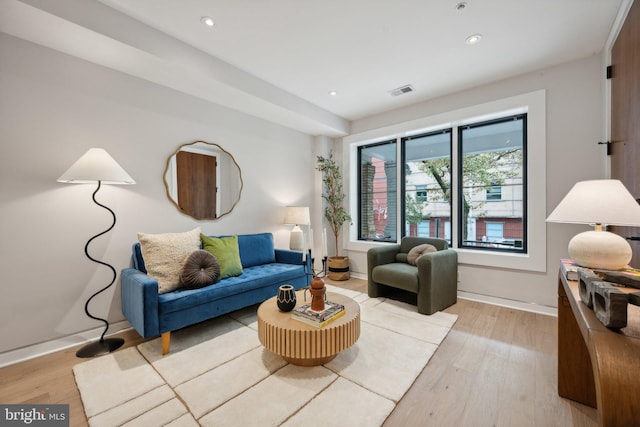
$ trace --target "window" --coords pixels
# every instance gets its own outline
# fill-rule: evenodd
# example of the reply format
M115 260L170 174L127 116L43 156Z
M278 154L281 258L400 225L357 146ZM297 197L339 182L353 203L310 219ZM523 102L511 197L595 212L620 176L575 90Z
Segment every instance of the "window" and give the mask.
M486 200L489 201L501 200L502 198L502 187L497 184L493 184L486 188Z
M359 147L359 240L386 241L397 241L396 195L399 190L403 195L400 213L402 217L400 235L445 238L451 243L452 196L457 198L458 210L456 218L458 233L457 247L463 248L521 252L526 252L526 209L525 186L526 113L488 121L480 122L399 139L404 176L400 186L396 184L397 144L396 140ZM458 155L455 163L452 154L452 136L455 129L458 137ZM452 188L452 166L456 166L458 173L458 188Z
M348 250L364 252L376 244L373 240L362 240L358 234L361 226L357 218L360 200L358 155L360 147L380 141L394 142L399 165L397 169L397 242L402 236L422 233L420 223L429 222L429 236L445 238L452 247L459 249L459 262L472 265L543 272L547 272L546 217L546 100L545 89L447 111L347 136L343 140L348 151L344 153L348 163L349 209L354 219L346 243ZM521 175L502 180L489 177L477 183L462 180L463 159L468 160L474 150L481 150L481 131L485 132L485 142L495 138L505 131L500 124L514 121L515 131L510 133L517 139L508 141L521 144ZM433 183L418 181L420 170L413 164L411 149L418 139L434 137L440 133L450 138L450 144L441 158L448 157L451 165L448 192L443 200ZM502 242L483 244L482 237L486 235L486 222L502 223ZM473 195L471 215L466 223L461 219L463 211L460 193L475 188ZM413 221L407 220L412 211L411 204L423 203L418 192L424 190L427 194L426 204ZM423 157L437 156L442 145L435 144L432 151ZM473 237L474 242L462 243L467 237ZM500 151L496 144L487 151ZM437 203L439 215L433 214Z
M404 217L405 229L403 235L417 236L420 228L412 226L422 223L427 217L434 226L426 229L427 234L423 237L435 237L444 238L451 235L448 225L451 215L451 141L452 135L451 128L434 132L408 137L401 139L401 144L405 175L404 180L405 196Z
M483 235L483 239L489 242L501 242L503 239L504 223L486 222L486 232L484 237Z
M358 147L358 154L359 172L358 181L359 194L358 201L359 222L358 240L385 241L397 241L397 181L396 140L386 142Z
M426 188L426 185L416 185L416 202L419 203L426 203L428 199Z
M428 221L423 221L418 224L418 226L417 233L418 237L429 237L430 235L430 222Z
M526 113L496 120L473 124L458 128L459 183L458 198L458 211L459 247L490 249L518 252L526 252L526 203L525 186L526 122Z

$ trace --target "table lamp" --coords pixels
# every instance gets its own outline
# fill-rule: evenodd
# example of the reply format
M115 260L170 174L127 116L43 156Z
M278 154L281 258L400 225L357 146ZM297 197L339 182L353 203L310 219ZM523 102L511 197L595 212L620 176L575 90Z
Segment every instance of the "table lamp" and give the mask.
M577 182L548 217L547 222L590 224L595 225L595 230L581 233L575 236L570 240L568 249L569 255L577 264L585 267L612 270L617 270L627 266L632 256L632 251L628 242L620 236L603 230L603 226L609 225L622 226L640 226L640 205L619 180L606 179Z
M300 225L306 225L310 224L310 218L309 207L291 206L287 206L285 209L285 213L284 224L293 224L294 226L290 236L290 250L303 251L305 250L303 233L299 226Z
M89 311L89 304L94 297L108 289L115 282L116 274L114 267L109 264L94 258L90 255L88 249L91 242L95 239L107 233L115 226L116 220L115 213L109 208L96 200L96 195L100 189L102 184L135 184L135 182L119 164L103 149L97 148L91 148L68 169L57 181L65 183L97 183L97 187L92 196L93 202L111 213L113 221L110 227L90 238L87 242L84 249L86 256L92 261L107 267L112 271L113 278L110 283L90 296L85 304L85 314L92 319L102 321L105 327L99 341L87 344L76 352L77 357L87 358L109 353L115 350L124 344L124 340L120 338L103 338L109 327L108 320L92 315Z

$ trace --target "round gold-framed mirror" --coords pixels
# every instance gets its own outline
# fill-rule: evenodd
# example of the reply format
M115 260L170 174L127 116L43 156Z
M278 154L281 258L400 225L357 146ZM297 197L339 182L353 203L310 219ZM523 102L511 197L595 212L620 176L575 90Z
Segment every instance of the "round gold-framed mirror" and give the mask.
M164 182L167 196L180 212L199 220L213 220L218 219L231 212L240 200L243 184L241 171L239 166L232 155L217 144L203 141L195 141L191 143L181 145L167 160L164 175Z

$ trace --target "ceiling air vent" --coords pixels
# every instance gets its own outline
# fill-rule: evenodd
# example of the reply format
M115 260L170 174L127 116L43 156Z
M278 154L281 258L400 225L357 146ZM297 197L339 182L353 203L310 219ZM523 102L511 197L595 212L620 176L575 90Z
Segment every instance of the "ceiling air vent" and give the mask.
M415 90L412 85L409 84L392 90L391 89L390 94L393 96L397 96L411 92Z

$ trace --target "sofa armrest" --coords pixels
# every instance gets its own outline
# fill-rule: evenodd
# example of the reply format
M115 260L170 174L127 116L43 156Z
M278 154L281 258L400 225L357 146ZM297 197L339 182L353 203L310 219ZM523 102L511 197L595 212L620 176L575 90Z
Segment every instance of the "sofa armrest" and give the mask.
M121 290L122 310L124 315L129 322L143 338L158 336L160 334L159 323L158 282L146 274L132 268L127 268L122 270L121 275Z
M280 263L300 265L303 265L303 253L299 251L290 250L286 249L275 249L275 256L276 262Z

